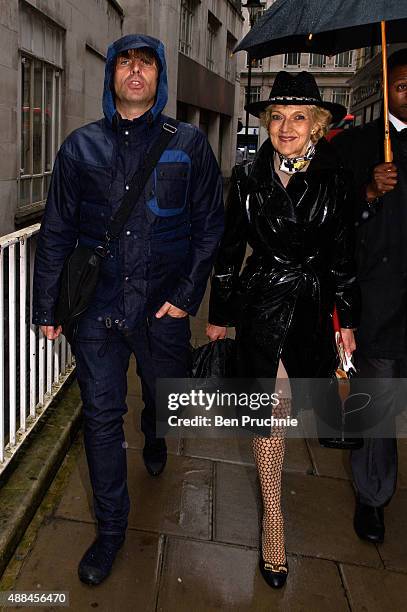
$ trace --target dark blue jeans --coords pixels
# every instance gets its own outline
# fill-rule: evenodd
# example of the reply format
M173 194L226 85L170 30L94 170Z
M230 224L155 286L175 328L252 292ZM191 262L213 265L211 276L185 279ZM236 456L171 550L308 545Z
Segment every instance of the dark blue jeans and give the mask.
M188 318L176 319L167 315L160 319L152 318L150 325L144 324L130 333L113 328L108 330L103 321L81 319L74 345L78 379L83 403L84 431L85 446L94 499L94 509L100 534L122 534L126 529L130 503L127 488L127 466L125 442L123 428L123 416L127 411L126 401L127 389L127 372L131 353L136 356L137 372L141 379L144 407L142 412L141 427L146 439L153 442L156 438L155 427L156 418L155 399L156 378L184 377L188 376L190 353L189 347L190 333Z

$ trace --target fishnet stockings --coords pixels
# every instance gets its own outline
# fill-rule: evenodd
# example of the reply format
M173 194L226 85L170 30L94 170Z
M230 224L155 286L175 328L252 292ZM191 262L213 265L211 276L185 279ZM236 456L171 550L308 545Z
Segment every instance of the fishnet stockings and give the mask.
M281 482L285 445L285 436L284 427L273 426L270 438L256 436L253 440L253 453L258 473L263 503L262 542L262 552L264 560L269 563L282 564L286 562L284 536L284 523L281 508ZM278 407L273 410L273 417L282 418L289 416L291 403L290 399L281 399Z

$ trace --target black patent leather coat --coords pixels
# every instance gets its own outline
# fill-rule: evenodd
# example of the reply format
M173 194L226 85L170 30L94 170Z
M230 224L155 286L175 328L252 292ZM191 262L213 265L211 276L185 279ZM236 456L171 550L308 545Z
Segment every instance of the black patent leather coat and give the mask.
M236 326L246 365L245 375L275 377L281 355L290 376L327 376L335 370L336 354L333 341L332 312L336 303L342 327L353 328L357 326L359 315L359 289L356 282L353 255L353 227L346 176L331 146L323 139L318 143L315 156L306 172L295 174L285 189L274 169L273 159L274 151L270 139L262 145L254 162L246 166L236 166L232 174L231 187L226 207L226 227L215 265L210 299L209 322L221 326ZM253 249L240 275L240 271L248 245Z

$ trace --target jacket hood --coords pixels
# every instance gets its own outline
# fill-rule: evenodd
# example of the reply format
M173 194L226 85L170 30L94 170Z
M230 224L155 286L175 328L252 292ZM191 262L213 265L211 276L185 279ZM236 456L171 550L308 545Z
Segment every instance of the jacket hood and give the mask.
M114 116L116 112L115 99L113 87L113 78L115 67L115 61L118 54L131 49L135 49L143 47L148 47L154 52L157 58L159 66L159 72L156 99L154 105L149 111L152 115L154 120L162 111L167 103L168 97L167 69L165 57L165 52L163 43L157 39L144 35L135 34L133 35L127 35L112 43L108 48L105 69L105 73L103 97L103 109L106 120L111 124Z

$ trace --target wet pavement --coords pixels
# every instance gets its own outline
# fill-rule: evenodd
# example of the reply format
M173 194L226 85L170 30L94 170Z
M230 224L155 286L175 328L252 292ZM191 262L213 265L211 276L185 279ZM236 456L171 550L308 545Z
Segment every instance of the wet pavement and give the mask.
M385 512L386 538L382 546L371 545L356 538L352 526L354 500L346 452L321 448L315 440L288 440L283 481L283 502L286 525L286 541L290 573L284 590L274 591L265 584L258 571L258 549L260 508L256 477L248 439L203 440L169 440L169 462L163 474L155 479L146 474L141 455L143 440L139 432L140 392L133 361L129 375L128 412L125 425L128 446L129 488L132 503L127 539L108 580L97 588L81 584L77 577L77 563L96 533L85 458L80 439L75 443L60 491L52 508L47 511L21 560L14 582L15 590L70 591L70 609L80 612L93 609L109 612L202 612L222 610L312 612L407 610L407 440L400 440L400 475L398 492ZM205 304L192 322L193 344L204 344Z

